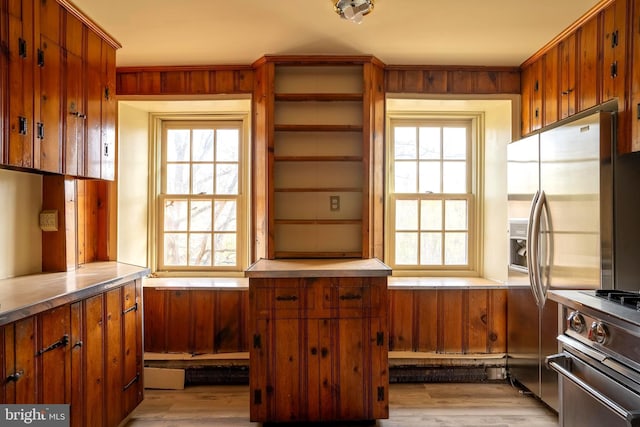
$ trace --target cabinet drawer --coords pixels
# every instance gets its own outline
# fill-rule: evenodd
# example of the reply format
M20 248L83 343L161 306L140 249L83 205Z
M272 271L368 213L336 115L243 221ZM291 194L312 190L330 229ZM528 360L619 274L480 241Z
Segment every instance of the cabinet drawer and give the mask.
M328 309L332 312L332 317L344 318L345 317L366 317L377 316L381 301L381 294L379 286L373 285L369 280L360 278L341 278L331 287L325 286L323 290L323 308Z
M315 306L315 298L313 292L307 292L305 286L296 280L283 282L269 281L274 286L264 287L257 287L251 290L257 312L256 314L258 318L296 318L303 317L306 310L313 310Z

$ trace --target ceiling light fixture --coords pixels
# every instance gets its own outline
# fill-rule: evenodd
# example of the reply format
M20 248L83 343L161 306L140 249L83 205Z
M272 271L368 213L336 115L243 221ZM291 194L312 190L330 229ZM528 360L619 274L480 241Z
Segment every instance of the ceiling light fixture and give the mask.
M364 16L368 14L373 10L374 4L374 0L334 0L334 11L342 18L358 24L362 22Z

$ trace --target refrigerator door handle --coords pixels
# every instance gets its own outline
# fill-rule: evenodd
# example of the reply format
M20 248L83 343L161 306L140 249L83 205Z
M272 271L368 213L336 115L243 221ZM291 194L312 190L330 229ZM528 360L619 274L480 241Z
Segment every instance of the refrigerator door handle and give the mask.
M536 207L541 193L537 190L532 199L527 227L527 238L526 242L527 260L527 268L529 280L529 284L537 306L540 307L541 302L540 298L541 298L534 276L534 264L537 264L534 242L534 227Z
M543 307L546 301L546 293L543 287L541 273L540 246L540 240L541 218L546 201L546 197L544 191L541 191L537 199L533 214L533 224L531 228L531 249L534 251L530 254L531 258L532 273L530 276L532 280L531 284L533 289L535 289L537 293L537 302L539 307Z

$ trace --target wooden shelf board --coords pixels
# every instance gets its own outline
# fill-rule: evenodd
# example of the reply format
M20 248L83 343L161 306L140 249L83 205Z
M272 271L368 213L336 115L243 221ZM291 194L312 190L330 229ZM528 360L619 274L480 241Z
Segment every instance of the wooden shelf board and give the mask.
M361 156L275 156L274 159L275 161L288 162L324 162L328 161L343 162L357 162L363 160Z
M362 252L303 252L281 251L275 251L275 258L283 259L284 258L362 258Z
M276 224L306 225L347 225L351 224L360 225L362 221L359 219L343 219L339 220L325 219L313 219L309 220L303 219L275 219Z
M360 125L343 125L321 124L278 124L274 126L275 132L362 132L364 126Z
M362 188L355 187L335 188L292 188L289 187L285 188L277 188L273 191L278 192L333 192L331 193L338 192L363 192Z
M363 93L280 93L275 95L275 101L296 102L307 102L311 101L324 102L347 101L362 101L363 97Z

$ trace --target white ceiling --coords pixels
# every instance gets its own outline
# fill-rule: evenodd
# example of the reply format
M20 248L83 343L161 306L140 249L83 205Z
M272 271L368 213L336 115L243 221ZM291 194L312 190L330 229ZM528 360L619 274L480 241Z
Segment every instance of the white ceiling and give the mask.
M72 0L75 5L124 46L117 53L117 66L190 65L248 65L265 54L333 54L374 55L388 65L469 65L518 66L600 1L597 0L376 0L374 11L359 25L341 19L334 13L332 0Z

